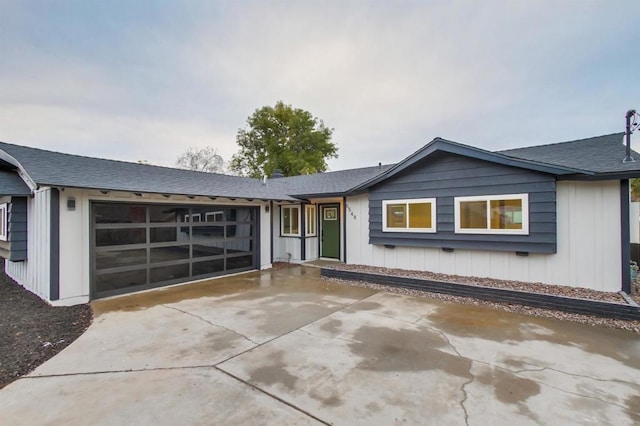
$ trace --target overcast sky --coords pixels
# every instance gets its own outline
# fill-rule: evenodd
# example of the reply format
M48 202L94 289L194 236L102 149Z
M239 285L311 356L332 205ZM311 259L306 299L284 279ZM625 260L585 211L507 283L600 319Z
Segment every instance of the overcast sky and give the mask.
M397 162L438 136L491 150L562 141L624 131L624 113L631 108L640 109L640 0L571 1L567 0L411 1L85 1L0 1L0 141L84 155L169 165L189 146L215 146L227 161L237 149L235 135L255 109L281 101L309 111L333 129L340 158L328 162L332 170Z

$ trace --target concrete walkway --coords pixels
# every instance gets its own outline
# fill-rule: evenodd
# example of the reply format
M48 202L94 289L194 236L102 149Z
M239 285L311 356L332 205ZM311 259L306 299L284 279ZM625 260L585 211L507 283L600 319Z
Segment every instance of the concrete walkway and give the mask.
M320 280L317 268L299 267L289 270L258 272L96 302L94 324L76 342L29 375L0 390L0 425L79 424L119 425L260 424L288 425L301 424L382 425L391 424L509 424L608 424L625 425L640 424L640 338L635 334L583 325L511 314L482 306L458 305L330 283Z

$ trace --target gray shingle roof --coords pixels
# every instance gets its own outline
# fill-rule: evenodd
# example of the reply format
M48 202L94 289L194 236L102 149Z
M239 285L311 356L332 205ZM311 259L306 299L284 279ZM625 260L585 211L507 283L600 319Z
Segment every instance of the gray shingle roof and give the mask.
M329 172L282 178L277 179L278 183L283 185L283 190L288 194L305 198L315 195L340 195L345 193L364 182L369 180L393 167L393 165L382 165L378 166Z
M44 185L139 192L219 197L232 197L256 199L294 200L282 191L282 186L271 182L264 186L260 180L248 178L184 170L66 154L0 142L0 149L15 159L37 185Z
M640 154L633 152L632 156L638 161L631 163L621 163L625 155L625 147L623 143L624 133L615 133L607 135L572 141L499 151L498 153L511 157L577 169L600 174L610 174L640 171Z
M303 198L341 195L366 188L393 175L403 167L409 167L435 150L443 149L453 153L474 156L492 161L564 175L620 176L631 177L640 176L640 153L632 153L638 161L631 163L622 163L625 153L625 148L622 142L623 132L574 141L500 151L494 153L438 138L396 165L386 165L275 179L270 179L265 186L261 180L241 177L192 171L66 154L0 142L0 159L21 168L37 185L86 188L121 191L217 197L282 200L294 201L294 197ZM0 177L0 195L25 195L29 193L28 188L14 172L1 172Z
M31 190L19 176L16 172L8 171L0 171L0 194L4 196L26 196L31 194Z

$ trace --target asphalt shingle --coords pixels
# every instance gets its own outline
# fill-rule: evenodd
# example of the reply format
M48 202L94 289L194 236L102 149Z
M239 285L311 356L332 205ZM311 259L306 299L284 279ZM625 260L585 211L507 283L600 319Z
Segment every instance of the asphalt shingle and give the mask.
M241 177L192 171L111 160L66 154L10 144L0 142L0 149L15 158L38 185L44 185L138 192L219 197L232 197L256 199L294 200L282 191L282 186L271 182L264 185L261 180Z
M625 156L624 133L615 133L607 135L572 141L499 151L499 153L510 157L556 165L598 173L614 173L640 171L640 154L633 152L632 156L638 161L627 163L621 162Z
M362 183L383 173L394 165L380 165L378 166L321 173L298 176L277 179L278 183L283 184L283 190L289 195L305 197L316 195L336 195L343 194Z

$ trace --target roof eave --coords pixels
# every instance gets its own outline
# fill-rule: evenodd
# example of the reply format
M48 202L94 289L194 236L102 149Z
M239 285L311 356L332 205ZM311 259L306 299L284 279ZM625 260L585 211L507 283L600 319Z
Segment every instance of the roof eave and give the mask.
M616 180L622 180L629 179L640 178L640 171L636 171L614 172L610 172L587 174L570 174L566 175L558 176L558 180L569 181L593 181Z
M69 185L57 183L51 183L39 182L40 186L54 187L59 188L70 188L103 191L116 192L139 193L159 195L184 196L191 197L221 198L232 199L240 199L285 202L293 202L300 201L290 196L278 197L267 197L259 195L228 195L210 194L178 192L165 191L161 192L157 191L152 191L141 189L125 189L121 188L99 187Z

